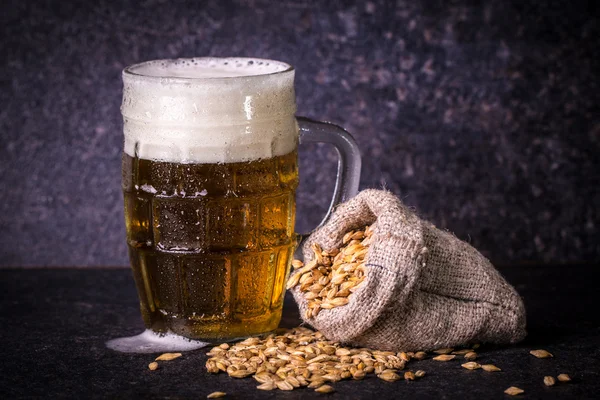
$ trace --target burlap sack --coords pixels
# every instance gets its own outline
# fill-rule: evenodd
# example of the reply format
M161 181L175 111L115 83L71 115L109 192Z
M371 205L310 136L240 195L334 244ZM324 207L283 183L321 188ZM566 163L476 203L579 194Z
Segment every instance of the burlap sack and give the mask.
M343 343L385 350L404 351L428 350L477 342L514 343L525 338L525 308L517 292L480 253L467 243L421 219L391 193L378 190L365 190L336 209L327 223L310 235L303 248L305 262L315 257L310 245L315 241L325 250L340 248L345 232L375 223L373 241L367 253L367 278L351 296L347 305L329 310L323 310L314 318L305 319L307 303L297 285L292 291L304 321L319 330L329 339Z

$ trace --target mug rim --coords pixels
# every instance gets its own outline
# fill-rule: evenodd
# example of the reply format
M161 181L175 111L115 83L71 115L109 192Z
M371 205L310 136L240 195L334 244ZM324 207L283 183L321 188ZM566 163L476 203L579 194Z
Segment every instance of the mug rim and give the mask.
M185 57L181 58L174 58L156 59L130 65L123 69L122 74L124 78L129 77L152 81L163 81L187 83L196 82L207 82L230 81L244 79L259 79L271 76L286 74L295 71L294 67L290 64L282 61L271 59L251 57ZM245 62L256 62L271 63L280 65L285 69L270 72L248 75L224 77L188 77L164 75L154 75L137 72L134 70L156 63L165 62L190 61L193 60L233 60L241 60Z

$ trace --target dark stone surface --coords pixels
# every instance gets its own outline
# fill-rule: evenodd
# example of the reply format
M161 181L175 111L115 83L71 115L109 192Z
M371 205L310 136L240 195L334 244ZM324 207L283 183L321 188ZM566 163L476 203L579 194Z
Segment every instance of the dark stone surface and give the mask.
M214 391L226 391L230 398L283 398L292 399L312 397L312 390L302 389L290 393L257 391L253 379L233 379L223 374L209 376L204 369L206 350L193 351L174 361L161 364L159 369L152 372L146 367L156 356L124 354L107 349L104 344L109 339L138 333L143 329L133 280L129 269L64 269L49 268L45 269L0 269L0 319L3 348L0 366L0 397L5 398L202 398ZM501 368L503 372L466 371L455 361L440 363L428 359L407 364L408 370L424 369L427 374L423 379L409 383L402 381L387 383L371 376L361 382L341 382L334 384L337 393L327 397L334 399L362 399L427 398L474 399L503 398L503 390L514 384L527 392L521 398L562 398L585 399L596 398L600 390L600 371L597 366L600 355L600 314L596 312L597 290L593 277L598 265L586 267L575 265L568 270L563 267L509 267L501 270L524 298L528 314L528 336L523 343L509 347L481 346L479 361L493 363ZM282 326L295 327L299 322L293 298L287 297ZM542 382L544 375L554 375L568 373L574 381L548 388ZM553 359L536 359L527 352L541 347L555 354Z
M361 187L387 187L438 225L473 243L495 262L568 262L600 259L599 207L600 203L600 88L598 84L600 33L599 8L589 1L413 1L327 2L257 0L182 2L151 0L142 2L74 1L5 1L0 5L0 105L0 184L3 189L0 205L0 265L123 265L127 263L120 187L121 117L119 111L122 67L145 60L181 56L257 56L284 60L296 65L299 114L341 124L356 136L364 158ZM314 227L326 208L334 170L332 150L314 145L303 151L299 231Z

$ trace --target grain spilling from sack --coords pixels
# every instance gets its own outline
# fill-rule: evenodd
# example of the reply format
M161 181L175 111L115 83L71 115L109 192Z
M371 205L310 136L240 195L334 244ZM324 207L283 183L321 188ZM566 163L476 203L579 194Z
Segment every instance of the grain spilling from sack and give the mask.
M288 290L298 286L307 302L306 318L316 317L322 309L331 309L348 304L350 295L356 290L365 279L367 271L365 264L365 259L373 232L371 227L367 226L362 229L352 230L344 235L341 248L328 251L323 251L317 243L312 243L313 259L305 265L301 260L294 260L292 264L294 271L286 284Z

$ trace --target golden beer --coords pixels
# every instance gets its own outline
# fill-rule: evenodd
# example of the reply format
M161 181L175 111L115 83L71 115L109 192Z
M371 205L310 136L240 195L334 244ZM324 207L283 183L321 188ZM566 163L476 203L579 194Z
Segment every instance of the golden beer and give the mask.
M248 162L215 164L183 164L137 159L126 154L123 158L123 185L127 234L131 263L139 295L142 314L146 326L157 332L171 331L190 338L238 337L275 329L280 321L287 268L295 247L294 225L295 205L295 190L298 183L297 152L292 152L282 156Z

